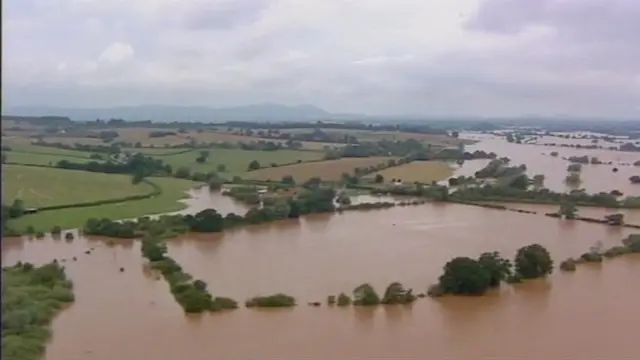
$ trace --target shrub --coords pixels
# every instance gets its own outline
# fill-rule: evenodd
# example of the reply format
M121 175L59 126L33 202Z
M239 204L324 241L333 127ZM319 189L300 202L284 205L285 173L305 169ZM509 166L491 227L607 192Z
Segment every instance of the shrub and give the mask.
M274 295L266 296L260 296L254 297L250 299L245 302L245 306L248 308L257 307L291 307L296 305L295 298L285 294L279 293Z
M72 232L66 232L64 237L65 237L66 240L73 240L74 238L74 236Z
M354 299L353 304L359 306L369 306L376 305L380 304L380 298L373 287L369 284L365 283L357 287L353 291Z
M342 307L351 305L352 301L351 298L344 293L340 293L338 296L337 301L337 305Z
M576 271L577 265L576 267L576 262L574 259L570 258L568 258L560 263L560 266L559 266L561 270L569 272L570 271Z
M52 235L59 236L61 234L62 230L63 229L59 226L54 226L51 230Z

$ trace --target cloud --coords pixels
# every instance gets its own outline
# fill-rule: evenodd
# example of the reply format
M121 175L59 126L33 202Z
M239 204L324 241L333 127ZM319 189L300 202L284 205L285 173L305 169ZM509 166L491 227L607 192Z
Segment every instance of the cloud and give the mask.
M113 42L99 55L98 59L101 61L111 62L115 63L124 61L130 58L134 55L134 51L133 47L129 44L120 42Z
M278 102L288 104L311 103L336 112L350 112L443 115L509 116L527 115L634 116L640 115L640 47L636 46L640 27L640 2L633 0L436 0L419 2L411 0L324 1L304 0L9 0L4 3L4 97L6 105L53 104L64 106L104 106L152 103L219 106L264 102Z

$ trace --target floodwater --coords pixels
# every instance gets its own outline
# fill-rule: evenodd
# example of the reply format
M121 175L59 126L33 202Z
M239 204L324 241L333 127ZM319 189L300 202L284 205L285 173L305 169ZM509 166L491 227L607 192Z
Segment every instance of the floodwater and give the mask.
M548 188L554 191L568 191L573 189L566 185L564 181L567 174L567 168L570 162L563 159L572 156L583 156L596 157L603 162L611 161L612 165L601 164L597 165L583 165L581 175L582 182L579 187L590 193L594 193L603 191L607 192L617 189L626 195L640 196L640 185L630 183L629 178L634 175L640 175L640 167L632 166L634 162L640 160L640 153L634 152L624 152L600 149L580 149L527 144L521 144L509 143L503 138L483 134L469 133L460 136L469 139L480 140L480 142L465 147L465 151L483 150L487 152L495 152L500 157L506 156L511 159L510 165L514 166L523 164L527 165L527 174L532 177L537 174L545 175L544 187ZM467 161L455 171L455 176L463 175L470 176L488 164L489 160ZM578 143L585 140L553 138L556 143ZM558 152L559 156L554 158L549 154L554 151ZM613 167L618 168L618 172L613 172Z
M363 282L369 282L381 292L391 281L399 281L421 293L438 278L444 263L457 255L477 256L484 251L498 250L510 258L520 246L538 242L549 248L556 261L581 254L598 241L609 247L631 232L619 228L454 204L430 204L390 209L317 216L245 228L220 234L192 235L169 241L169 252L190 274L207 282L212 293L242 300L255 295L283 292L296 296L300 305L293 309L267 311L242 309L227 313L185 316L170 294L167 284L145 268L137 241L76 238L73 242L48 238L40 240L4 239L2 261L7 264L20 260L38 263L62 258L75 285L76 302L53 320L54 336L47 350L46 360L181 359L336 359L357 358L424 359L640 359L637 342L640 319L637 305L640 301L640 256L626 256L596 265L581 266L576 273L554 273L549 279L511 286L483 297L461 298L421 299L411 306L381 306L373 309L309 307L307 301L322 301L330 294L349 291Z

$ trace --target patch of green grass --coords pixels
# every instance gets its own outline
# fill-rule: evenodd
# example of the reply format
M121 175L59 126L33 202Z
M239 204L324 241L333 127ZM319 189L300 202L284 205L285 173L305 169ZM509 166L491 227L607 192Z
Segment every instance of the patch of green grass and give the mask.
M82 227L88 219L93 218L125 219L136 218L141 216L158 214L182 210L187 206L178 201L187 197L187 190L199 184L191 181L171 178L150 178L148 179L161 187L163 191L161 195L151 198L120 203L78 208L73 208L49 211L24 216L18 219L9 221L8 227L23 231L30 225L34 227L35 231L49 232L54 226L59 226L65 229Z
M378 174L383 176L385 182L389 182L393 179L400 179L404 182L413 182L430 183L433 181L440 181L445 180L453 174L454 170L448 163L441 161L415 161L410 163L398 166L388 168L373 174L370 174L366 177L372 179Z
M90 158L91 153L83 151L75 150L62 149L53 147L45 146L40 146L31 144L24 141L8 140L3 140L3 146L8 146L14 151L19 152L23 152L39 154L43 154L63 156L74 157L81 157Z
M12 163L35 165L54 166L61 160L66 160L72 162L80 163L84 163L92 161L101 161L88 158L75 157L71 157L63 155L58 155L24 152L11 151L6 153L7 157L7 162Z
M16 360L34 360L41 359L45 351L45 346L51 335L50 323L63 305L74 301L71 282L67 280L63 269L55 263L51 263L38 268L34 267L30 264L19 264L15 266L3 268L2 301L2 358Z
M149 193L154 190L149 184L141 183L133 186L131 176L126 175L108 174L69 170L12 165L3 165L2 169L3 175L3 199L4 203L10 203L15 199L22 199L26 207L36 207L71 204L117 198Z
M293 163L299 160L303 162L321 159L325 155L321 152L287 150L267 151L252 151L233 149L210 149L207 161L203 163L196 162L196 158L200 157L200 151L196 150L186 153L176 155L158 156L157 158L172 166L174 171L181 167L188 167L192 172L207 172L216 171L217 165L225 164L227 170L219 175L229 178L236 175L241 175L247 172L249 163L254 160L258 161L262 167L269 167L273 163L280 165L281 164Z

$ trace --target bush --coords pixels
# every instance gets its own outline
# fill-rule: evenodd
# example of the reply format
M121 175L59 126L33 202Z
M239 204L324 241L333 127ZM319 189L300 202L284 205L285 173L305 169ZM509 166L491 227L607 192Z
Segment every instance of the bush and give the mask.
M627 254L632 252L631 248L624 246L615 246L607 250L602 254L606 257L610 258L619 256Z
M445 292L439 284L434 284L430 286L429 287L427 291L427 295L431 297L440 297L445 295Z
M14 359L35 360L43 357L46 343L51 335L49 327L50 322L65 303L74 302L72 283L67 279L62 267L55 263L46 264L40 267L35 267L29 263L19 263L14 266L3 268L2 299L2 359Z
M603 261L603 257L600 253L594 252L588 252L583 254L582 254L580 258L585 262L601 262Z
M369 284L365 283L357 287L353 291L354 299L353 304L357 306L369 306L376 305L380 304L380 298L373 287Z
M416 296L412 294L412 289L405 289L403 285L398 282L394 282L389 285L386 290L383 298L381 302L383 304L407 304L412 302L416 300Z
M257 307L291 307L297 305L294 297L280 293L268 296L262 296L254 297L250 299L245 302L245 306L248 308Z
M336 296L332 295L331 295L327 297L327 304L331 306L335 305L336 303Z
M74 236L72 232L66 232L64 237L65 237L66 240L70 240L69 241L74 239Z
M575 260L571 258L568 258L560 263L560 266L559 266L561 270L569 272L570 271L576 271L577 267L576 265L577 265Z
M214 311L235 309L238 308L238 303L234 300L230 298L224 297L215 297L212 302L212 306L211 310Z
M338 296L337 301L337 305L342 307L351 305L352 301L351 298L344 293L340 293Z
M52 235L57 236L59 236L61 234L62 230L63 229L59 226L54 226L51 230Z

